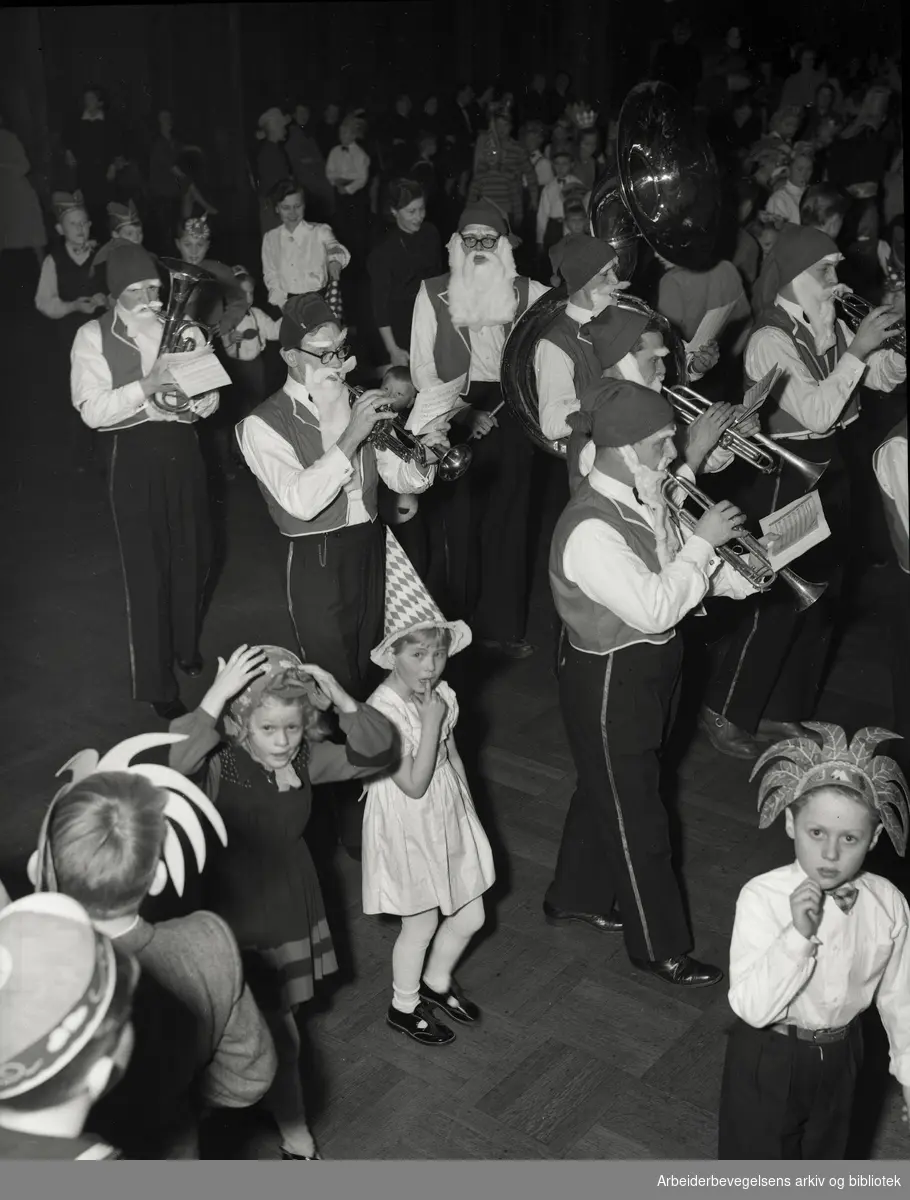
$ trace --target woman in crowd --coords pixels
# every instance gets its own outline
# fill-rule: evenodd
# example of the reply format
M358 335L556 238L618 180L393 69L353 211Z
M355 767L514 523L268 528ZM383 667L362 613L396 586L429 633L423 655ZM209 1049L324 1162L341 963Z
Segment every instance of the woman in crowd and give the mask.
M11 250L32 250L40 266L43 262L47 236L39 200L28 178L31 167L22 144L16 135L7 127L0 113L0 253Z

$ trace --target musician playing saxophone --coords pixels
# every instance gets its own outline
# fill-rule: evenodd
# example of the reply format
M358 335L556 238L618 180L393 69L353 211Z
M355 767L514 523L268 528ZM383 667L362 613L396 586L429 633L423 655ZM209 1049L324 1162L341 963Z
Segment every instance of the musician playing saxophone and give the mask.
M198 646L202 593L209 569L211 550L206 477L194 423L215 413L220 399L217 391L199 396L180 414L165 414L149 401L157 392L180 392L159 355L162 333L159 272L143 247L123 241L107 258L107 285L114 307L78 329L71 352L71 400L85 424L100 433L108 451L108 480L126 592L133 699L150 702L158 715L169 721L186 711L180 702L174 663L187 675L201 671Z

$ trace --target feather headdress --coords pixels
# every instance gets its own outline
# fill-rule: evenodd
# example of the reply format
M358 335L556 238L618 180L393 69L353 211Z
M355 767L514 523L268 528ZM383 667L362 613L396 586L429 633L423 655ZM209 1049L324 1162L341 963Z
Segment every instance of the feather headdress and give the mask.
M876 745L886 740L900 739L900 735L880 727L867 727L859 730L849 743L842 727L833 724L806 721L802 724L821 735L821 744L808 737L787 739L770 747L757 760L750 776L750 783L768 763L776 763L761 779L758 799L759 827L763 829L771 825L777 816L810 790L827 785L842 785L857 791L881 821L898 854L904 857L910 828L907 782L898 764L890 757L875 754Z
M174 827L180 827L190 843L200 872L204 869L206 857L206 838L195 807L205 816L223 845L227 846L227 833L222 818L211 801L199 787L171 767L154 763L133 763L135 756L147 750L172 744L185 740L186 735L169 733L149 733L125 739L101 758L96 750L84 750L75 755L56 773L58 777L68 771L72 778L54 796L44 817L38 839L35 885L37 891L57 891L57 881L48 835L55 806L75 785L100 772L123 772L141 776L167 795L164 813L166 829L162 855L168 875L178 895L182 896L186 875L183 849Z

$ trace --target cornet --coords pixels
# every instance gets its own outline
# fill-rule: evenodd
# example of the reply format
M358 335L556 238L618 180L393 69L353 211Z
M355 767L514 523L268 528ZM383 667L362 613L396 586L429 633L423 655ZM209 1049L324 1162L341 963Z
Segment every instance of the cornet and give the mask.
M855 333L858 327L875 307L867 300L852 291L843 295L839 295L835 298L843 311L846 322L851 329ZM883 346L894 350L899 354L906 357L906 323L902 320L889 334Z
M778 576L796 593L798 611L804 611L813 605L824 593L828 585L808 583L787 567L775 572L771 566L766 548L748 532L740 532L729 544L716 548L717 555L759 592L768 592ZM676 502L673 493L679 487L705 512L714 506L714 501L686 480L670 474L662 486L662 492L675 524L691 533L697 522L695 517ZM754 567L751 562L733 549L735 545L741 546L744 553L757 561Z
M427 467L429 454L436 461L438 478L444 482L453 482L465 474L472 462L472 451L467 445L456 445L441 453L427 446L396 419L390 416L374 426L366 441L376 449L387 449L405 462L416 461L420 467ZM352 405L367 389L358 387L349 387ZM393 413L393 405L380 405L375 411Z
M762 473L769 474L774 472L784 461L804 478L810 491L816 486L827 468L828 462L816 464L803 459L774 440L759 433L746 437L731 428L724 433L718 444ZM667 397L682 420L689 424L702 415L711 407L711 402L687 386L662 387L663 394Z

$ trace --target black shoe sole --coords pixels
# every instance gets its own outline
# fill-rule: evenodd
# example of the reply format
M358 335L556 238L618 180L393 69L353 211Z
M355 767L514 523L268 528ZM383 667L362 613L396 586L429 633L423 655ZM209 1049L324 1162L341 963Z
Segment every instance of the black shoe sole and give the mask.
M450 1045L455 1041L455 1034L449 1039L445 1041L433 1040L426 1040L421 1037L419 1033L414 1033L402 1027L395 1024L386 1017L386 1025L395 1031L407 1036L421 1045L431 1048L439 1048Z

